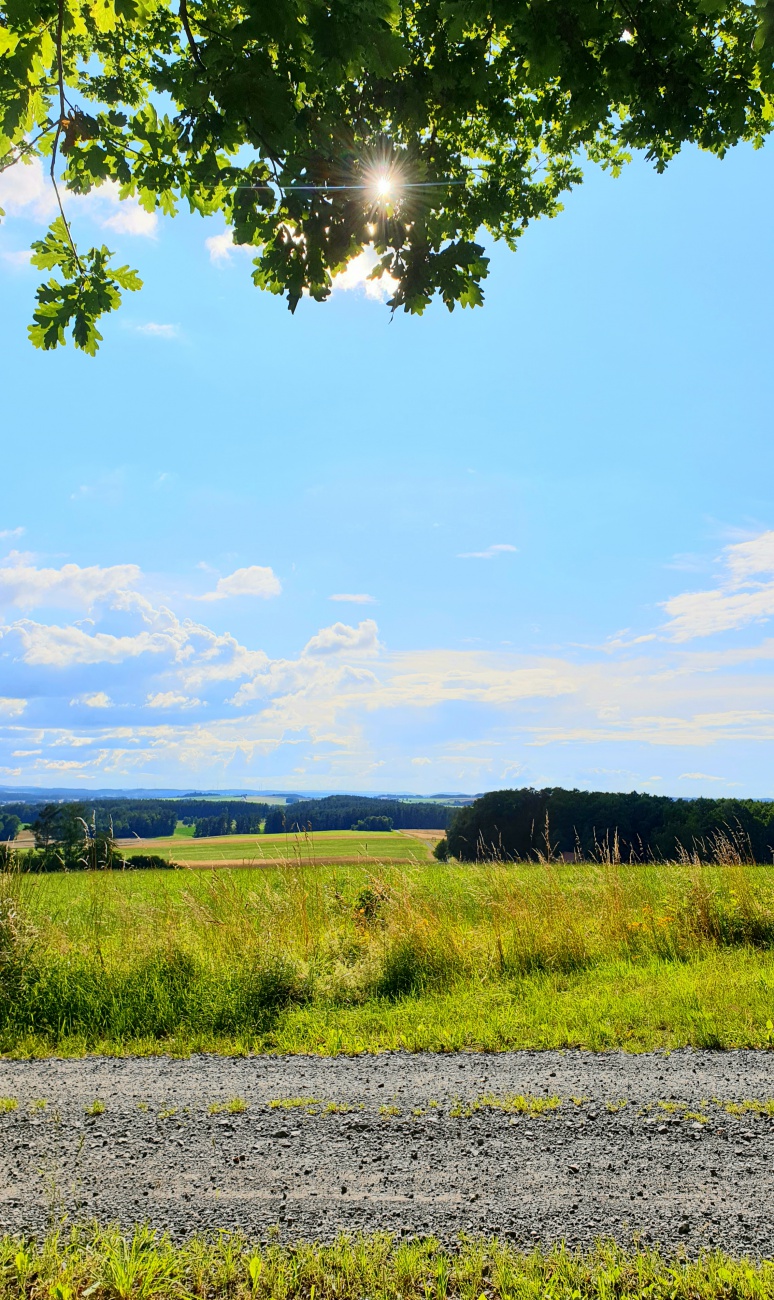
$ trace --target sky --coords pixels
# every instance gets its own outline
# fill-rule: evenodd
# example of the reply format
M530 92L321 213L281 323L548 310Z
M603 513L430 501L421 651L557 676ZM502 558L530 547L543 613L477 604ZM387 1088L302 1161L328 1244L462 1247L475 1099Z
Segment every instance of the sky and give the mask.
M249 259L214 220L153 218L109 191L67 202L77 239L109 243L146 283L105 326L99 356L35 352L25 337L39 275L24 252L51 218L51 198L40 170L18 167L0 177L0 299L2 495L0 502L0 786L447 792L530 785L714 796L774 797L774 366L772 359L774 152L741 147L721 161L688 150L661 177L638 159L617 180L592 169L557 218L529 228L516 253L494 244L483 309L393 317L355 264L325 305L304 301L296 312L251 285Z

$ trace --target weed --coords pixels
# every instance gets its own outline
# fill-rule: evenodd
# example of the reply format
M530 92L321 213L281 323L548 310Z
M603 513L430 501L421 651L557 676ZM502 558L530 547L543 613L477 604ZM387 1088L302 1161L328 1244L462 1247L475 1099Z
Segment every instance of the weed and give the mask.
M283 1110L304 1109L310 1113L314 1113L314 1109L322 1104L321 1100L311 1097L293 1097L291 1098L274 1099L269 1102L270 1109L279 1109Z
M211 1300L271 1300L275 1297L332 1300L472 1300L483 1295L489 1300L523 1300L528 1297L575 1300L581 1297L667 1297L671 1300L751 1300L774 1293L774 1263L749 1257L736 1260L718 1252L666 1258L650 1247L627 1250L607 1241L583 1253L559 1246L545 1251L536 1246L525 1254L501 1240L462 1238L456 1250L445 1250L432 1238L397 1242L387 1234L340 1237L329 1245L301 1242L283 1246L275 1237L262 1246L249 1245L235 1233L195 1237L180 1245L144 1226L125 1236L116 1228L77 1228L38 1239L0 1238L0 1300L13 1300L21 1294L60 1300L86 1295L121 1300L171 1300L175 1297L204 1296Z
M471 1111L484 1110L490 1110L501 1111L510 1114L527 1115L533 1119L553 1113L561 1107L561 1101L559 1097L554 1095L550 1096L511 1094L500 1096L492 1094L486 1094L472 1103Z
M334 868L321 863L214 873L134 872L24 876L0 887L0 1053L26 1055L190 1051L356 1052L400 1048L431 1050L576 1047L635 1051L683 1046L760 1047L774 1042L768 991L774 977L774 867L703 865L690 858L675 864L621 865L612 858L603 864L513 863L378 865L373 858ZM376 924L354 915L352 901L368 889L387 901Z
M325 1105L324 1112L329 1114L336 1113L346 1114L359 1109L361 1110L364 1108L362 1104L357 1106L346 1103L329 1102Z
M382 1104L379 1108L379 1115L385 1117L393 1117L402 1115L399 1107L395 1105Z
M617 1113L623 1110L628 1104L628 1100L624 1098L605 1103L605 1110L611 1114Z
M37 1112L42 1112L46 1110L48 1105L48 1099L43 1098L33 1100L30 1104L30 1111L34 1113Z
M208 1114L213 1115L222 1113L235 1114L239 1114L243 1113L248 1109L248 1105L246 1101L239 1097L235 1097L225 1102L219 1103L212 1103L208 1108Z
M100 1099L96 1099L84 1109L87 1116L96 1117L103 1114L106 1109L105 1103Z
M178 1107L166 1107L159 1112L158 1119L163 1120L171 1119L178 1114Z
M18 1108L18 1101L16 1098L8 1097L0 1097L0 1114L7 1114L16 1111Z

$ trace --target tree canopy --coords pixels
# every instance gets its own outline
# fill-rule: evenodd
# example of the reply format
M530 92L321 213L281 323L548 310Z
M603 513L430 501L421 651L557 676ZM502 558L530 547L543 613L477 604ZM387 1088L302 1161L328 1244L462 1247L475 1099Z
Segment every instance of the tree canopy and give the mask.
M373 276L390 276L389 308L420 313L437 294L448 307L479 305L487 269L481 230L513 247L530 220L559 212L563 193L580 181L585 160L616 171L638 150L662 170L686 142L720 155L742 139L761 145L774 119L774 0L461 0L86 0L0 0L0 169L42 158L57 188L61 214L33 248L33 262L51 275L39 289L30 335L35 346L53 349L70 333L76 345L93 355L99 343L98 319L142 283L129 266L116 267L107 247L82 250L68 217L67 190L82 194L110 180L150 211L222 214L236 243L254 247L253 281L296 307L304 293L319 302L330 296L332 277L366 246L377 255Z

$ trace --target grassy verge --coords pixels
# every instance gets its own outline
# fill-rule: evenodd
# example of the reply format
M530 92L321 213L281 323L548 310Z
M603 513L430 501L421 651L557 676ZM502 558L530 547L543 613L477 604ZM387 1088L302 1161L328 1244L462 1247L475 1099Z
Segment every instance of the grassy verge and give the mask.
M84 1295L101 1300L147 1300L200 1297L214 1300L350 1300L466 1300L534 1300L535 1296L563 1300L649 1297L653 1300L740 1300L772 1296L774 1266L712 1253L695 1261L665 1258L655 1250L625 1250L604 1242L586 1254L561 1248L524 1254L497 1240L461 1240L458 1250L446 1251L432 1239L395 1243L387 1234L353 1239L343 1237L330 1246L312 1244L253 1246L236 1236L222 1234L217 1241L196 1239L180 1247L146 1229L139 1229L130 1237L98 1228L51 1236L39 1243L0 1238L0 1300L76 1299Z
M436 864L390 867L366 864L344 868L292 867L205 873L109 873L0 878L0 1051L12 1055L215 1051L356 1052L402 1047L412 1050L547 1048L765 1047L774 1040L774 868L475 865Z

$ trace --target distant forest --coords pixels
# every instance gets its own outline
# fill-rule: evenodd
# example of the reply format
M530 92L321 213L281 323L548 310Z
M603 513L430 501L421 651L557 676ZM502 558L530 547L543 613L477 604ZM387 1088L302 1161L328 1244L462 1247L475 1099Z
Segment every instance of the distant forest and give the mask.
M97 800L88 802L47 804L26 802L7 804L0 808L0 839L14 839L22 823L32 825L38 839L57 838L57 824L80 817L102 834L111 831L114 839L167 837L173 835L178 820L194 827L195 837L243 834L276 833L304 831L349 830L358 822L365 823L364 830L377 830L375 819L381 819L381 828L410 829L429 827L445 829L453 809L432 803L403 803L399 801L357 796L332 796L320 799L297 801L288 806L240 800L221 801L198 799L160 800Z
M350 830L356 823L374 818L388 818L395 829L446 829L454 809L443 805L431 803L414 803L360 796L335 795L323 798L298 801L287 807L272 806L266 817L265 833L292 832L309 829L315 831Z
M537 789L527 788L487 793L465 808L453 810L446 838L436 852L467 861L499 857L509 861L573 855L584 860L673 860L696 852L704 859L718 858L730 848L740 856L763 864L774 859L774 802L730 799L677 799L633 792L629 794L595 793L557 788Z

